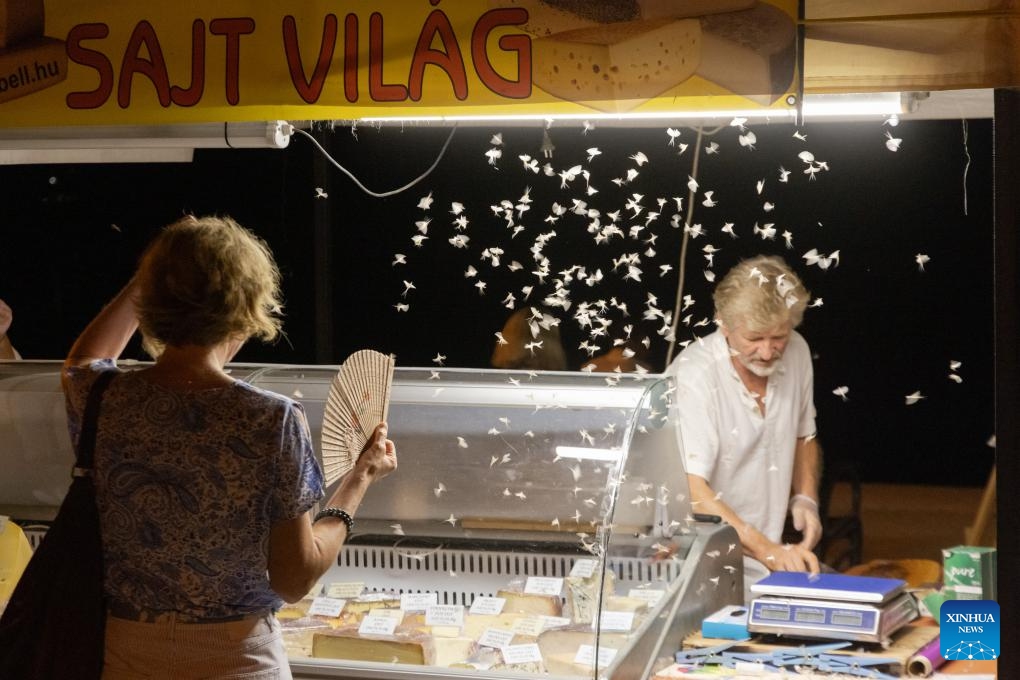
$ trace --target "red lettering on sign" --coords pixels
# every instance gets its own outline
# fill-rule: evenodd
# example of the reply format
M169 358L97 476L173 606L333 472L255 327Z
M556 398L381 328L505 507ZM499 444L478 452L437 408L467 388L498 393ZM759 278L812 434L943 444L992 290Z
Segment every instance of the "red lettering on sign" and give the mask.
M517 53L517 80L511 80L503 77L496 71L488 57L487 47L488 37L494 29L503 26L524 24L528 18L528 12L522 8L491 9L480 17L473 30L471 42L472 59L477 73L481 81L491 91L506 98L525 99L531 95L532 85L532 63L531 40L529 36L522 34L503 35L498 42L500 48L505 51Z
M96 70L100 82L94 90L72 92L67 95L65 100L69 109L90 109L99 108L110 98L114 85L114 71L110 60L102 53L82 46L82 41L106 38L109 34L108 25L97 23L75 25L69 32L66 41L67 57L75 63Z
M171 99L174 104L187 107L196 105L200 100L204 91L205 75L205 23L201 20L195 20L192 25L192 54L191 85L186 89L173 84L170 89Z
M344 60L344 92L347 102L357 102L359 95L359 86L358 82L359 70L359 23L357 15L350 13L345 17Z
M375 12L370 16L369 35L369 94L373 101L404 101L408 98L407 86L400 84L387 84L383 82L383 64L384 60L383 41L383 19L381 13Z
M146 76L155 87L158 100L161 106L167 107L171 104L169 77L166 64L158 38L152 25L147 21L141 21L136 26L127 45L122 62L118 88L118 104L123 108L130 106L132 80L135 73ZM144 45L149 58L143 58L139 53Z
M240 78L239 73L240 55L240 36L253 33L255 29L255 21L250 18L218 18L210 21L210 32L215 35L226 35L225 94L227 102L231 105L237 105L240 100L239 88Z
M464 62L454 30L444 12L436 10L429 15L423 26L413 55L409 78L410 98L414 101L420 101L422 93L425 66L432 63L445 71L450 78L457 99L462 100L467 99L468 89L466 70ZM445 50L432 49L432 45L437 36L441 42Z
M306 79L300 51L295 17L288 15L283 19L283 30L284 48L292 83L300 96L306 103L313 104L319 100L335 49L337 34L337 17L333 14L329 14L324 17L318 57L310 79Z

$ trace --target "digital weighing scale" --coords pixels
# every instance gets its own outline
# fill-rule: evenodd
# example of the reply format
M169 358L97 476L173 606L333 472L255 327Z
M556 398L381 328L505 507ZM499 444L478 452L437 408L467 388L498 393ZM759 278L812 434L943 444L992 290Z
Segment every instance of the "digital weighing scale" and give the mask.
M750 587L752 591L760 594L751 603L747 627L749 632L841 640L887 643L893 633L918 616L918 609L913 597L905 591L906 582L896 579L851 576L840 574L822 574L815 576L797 572L774 572Z

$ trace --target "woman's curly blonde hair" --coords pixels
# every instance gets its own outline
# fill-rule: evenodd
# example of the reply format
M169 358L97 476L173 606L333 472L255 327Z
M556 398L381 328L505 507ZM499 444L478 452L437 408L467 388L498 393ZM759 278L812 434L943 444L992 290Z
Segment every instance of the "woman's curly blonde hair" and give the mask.
M139 290L136 307L144 347L154 357L162 353L164 346L211 346L229 338L246 339L253 337L268 341L276 339L281 330L280 272L266 243L230 218L214 216L198 217L188 215L164 228L142 256L137 274Z

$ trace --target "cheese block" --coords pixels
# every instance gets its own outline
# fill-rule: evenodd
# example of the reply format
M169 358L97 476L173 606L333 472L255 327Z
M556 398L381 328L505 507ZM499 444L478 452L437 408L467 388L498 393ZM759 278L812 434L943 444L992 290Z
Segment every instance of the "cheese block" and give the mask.
M715 83L735 94L743 96L765 105L771 104L788 90L792 84L796 59L796 31L793 19L780 9L765 3L760 3L752 9L703 17L701 21L701 59L697 67L697 75Z
M557 617L562 615L562 602L558 596L537 594L529 594L508 590L499 590L496 596L506 600L503 610L504 613L520 613L544 615Z
M472 655L477 648L477 641L468 637L434 637L433 642L435 649L434 666L449 667L465 663Z
M624 596L610 595L603 603L603 611L644 612L648 607L648 601L639 598Z
M565 579L566 599L566 611L573 623L591 624L598 606L598 594L601 575L597 572L588 577L570 576ZM602 588L602 596L604 600L612 594L615 588L615 574L607 570Z
M586 104L600 110L617 111L630 109L643 101L656 96L689 78L697 69L701 53L701 28L697 19L658 19L612 23L560 33L533 41L534 82L537 86L562 99Z
M356 627L347 627L326 632L315 632L313 636L312 653L313 658L327 658L388 663L397 663L413 665L435 665L435 648L434 639L418 630L408 631L399 629L391 636L361 636Z
M309 617L304 618L280 620L283 642L289 657L312 657L313 637L316 632L323 632L331 629L328 624L320 620Z
M491 0L491 6L524 8L528 11L528 21L523 25L524 30L538 37L547 37L557 33L583 28L590 28L600 24L643 19L669 18L689 18L713 13L735 11L750 8L757 0L618 0L607 2L584 0Z
M274 614L280 622L300 619L306 617L313 600L310 598L306 598L293 603L286 603Z
M539 637L538 642L548 673L555 675L580 675L591 676L590 667L574 662L581 645L595 646L595 636L589 625L544 631ZM625 649L629 643L629 635L622 633L603 633L599 637L599 647L620 650Z
M44 37L44 0L0 0L0 49L7 48L32 39Z

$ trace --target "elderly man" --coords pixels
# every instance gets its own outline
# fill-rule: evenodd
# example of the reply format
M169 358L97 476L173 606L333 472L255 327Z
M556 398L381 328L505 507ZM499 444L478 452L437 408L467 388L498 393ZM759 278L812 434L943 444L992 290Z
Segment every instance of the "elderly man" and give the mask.
M718 515L737 529L744 552L745 587L773 570L819 572L819 563L812 550L822 536L818 511L819 451L815 438L815 410L813 400L813 372L808 344L794 329L800 323L810 295L795 274L780 258L761 256L741 262L727 273L714 292L717 331L687 346L667 371L676 377L680 436L695 511ZM788 509L804 539L798 544L783 544L781 537Z

